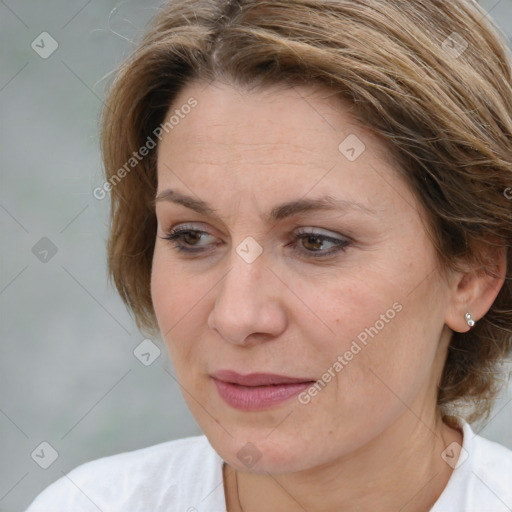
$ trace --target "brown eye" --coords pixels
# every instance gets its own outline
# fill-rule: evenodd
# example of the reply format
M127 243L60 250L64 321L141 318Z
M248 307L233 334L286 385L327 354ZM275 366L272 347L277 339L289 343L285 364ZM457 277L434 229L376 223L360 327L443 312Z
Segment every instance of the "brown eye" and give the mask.
M308 250L320 250L324 241L321 237L315 236L306 236L301 239L303 240L302 245Z
M182 239L186 244L191 245L196 245L201 239L202 233L197 231L187 231L182 234Z
M172 230L163 237L161 238L174 243L174 248L182 252L197 253L204 252L210 250L212 245L216 245L211 243L199 243L202 241L208 242L208 237L215 238L207 232L201 230L191 229L185 225L184 225Z
M331 257L337 254L337 253L345 251L351 242L349 239L342 237L343 238L338 238L314 232L303 231L299 231L293 234L293 237L295 241L292 245L292 249L302 255L300 256L314 258Z

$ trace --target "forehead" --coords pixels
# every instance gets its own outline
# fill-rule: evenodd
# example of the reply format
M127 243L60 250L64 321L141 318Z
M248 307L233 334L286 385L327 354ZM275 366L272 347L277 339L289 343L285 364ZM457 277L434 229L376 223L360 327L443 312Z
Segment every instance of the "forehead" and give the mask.
M198 104L164 136L164 145L170 145L175 150L185 145L189 149L198 149L190 157L198 156L213 152L219 157L243 159L243 155L261 162L268 161L269 157L278 159L286 152L286 162L296 153L299 163L309 156L317 163L319 159L330 161L337 155L339 141L355 131L360 133L364 130L350 113L351 106L336 96L333 91L319 87L298 87L275 86L271 88L248 90L222 83L207 84L196 82L185 87L174 101L165 118L180 110L192 99ZM370 134L365 134L364 138L369 138Z
M339 190L343 199L352 201L356 195L359 201L367 199L369 208L377 197L385 195L381 173L396 174L391 162L389 148L355 119L350 104L336 96L330 89L319 87L279 87L248 91L223 83L207 84L196 82L184 87L165 117L173 116L180 121L164 134L158 149L158 191L179 186L211 196L226 198L229 192L246 192L275 199L282 199L283 194L294 198L312 192L323 195ZM195 101L194 109L182 107Z

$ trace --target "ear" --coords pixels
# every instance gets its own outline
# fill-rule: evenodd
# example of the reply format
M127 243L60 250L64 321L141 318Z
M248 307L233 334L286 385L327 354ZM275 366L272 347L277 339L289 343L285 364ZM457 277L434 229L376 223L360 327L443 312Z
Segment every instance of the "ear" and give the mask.
M446 313L445 320L446 325L456 332L466 332L471 329L466 320L465 315L469 312L476 323L481 319L489 310L503 285L506 276L507 258L507 248L489 244L482 252L485 268L469 268L465 271L454 272L449 279L451 294L451 299Z

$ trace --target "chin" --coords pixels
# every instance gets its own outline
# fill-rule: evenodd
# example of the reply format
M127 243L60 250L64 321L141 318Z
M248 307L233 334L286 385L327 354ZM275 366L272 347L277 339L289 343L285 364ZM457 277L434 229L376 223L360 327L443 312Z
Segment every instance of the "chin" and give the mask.
M322 447L315 446L305 441L297 444L296 440L275 436L275 432L268 436L268 432L258 436L250 435L244 435L244 429L234 433L230 430L233 437L224 432L213 434L207 431L205 433L216 452L232 467L239 471L257 474L281 474L292 473L306 470L326 462L332 452L322 453Z

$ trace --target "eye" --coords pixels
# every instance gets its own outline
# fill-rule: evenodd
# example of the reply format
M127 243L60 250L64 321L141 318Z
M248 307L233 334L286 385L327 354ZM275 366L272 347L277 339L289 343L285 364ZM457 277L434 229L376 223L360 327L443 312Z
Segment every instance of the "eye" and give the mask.
M292 245L292 250L299 253L304 257L316 258L331 257L340 252L344 252L352 241L344 237L336 237L313 230L309 231L310 228L303 228L298 230L293 234L294 242Z
M304 258L327 258L332 257L341 252L345 251L347 247L351 244L351 240L344 237L339 237L323 233L314 228L300 228L291 235L292 241L289 245L292 251ZM213 240L216 238L204 231L195 229L190 225L181 225L173 229L162 238L173 243L174 248L182 253L195 254L209 252L220 243L212 242L208 243L209 238Z
M200 242L208 239L208 237L215 238L206 232L201 230L193 229L190 226L182 225L173 229L162 238L174 243L174 248L181 252L196 253L205 252L205 248L209 245L206 243L201 244Z

